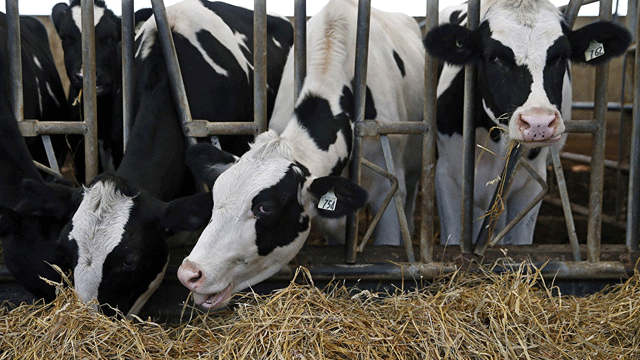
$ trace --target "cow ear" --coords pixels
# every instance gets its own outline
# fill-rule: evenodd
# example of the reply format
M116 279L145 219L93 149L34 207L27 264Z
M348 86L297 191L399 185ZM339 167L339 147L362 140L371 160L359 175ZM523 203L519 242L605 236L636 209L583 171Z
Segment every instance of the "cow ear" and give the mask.
M607 21L598 21L585 26L575 31L569 31L567 35L571 46L571 60L576 63L595 65L603 64L613 58L623 54L631 43L631 34L626 28L613 22Z
M25 179L22 183L22 189L29 203L27 208L31 210L39 210L44 212L59 219L67 219L74 210L79 199L79 191L65 185L50 183L45 183L30 179Z
M433 56L439 59L455 65L464 65L481 58L482 52L478 37L477 32L472 31L463 26L451 24L445 24L435 28L428 32L424 39L424 43L427 51Z
M207 185L211 189L217 177L237 161L237 157L218 148L208 143L201 143L189 147L186 153L186 163L192 173Z
M211 192L206 192L180 198L172 201L168 203L164 211L163 218L163 226L171 232L188 231L194 231L206 225L211 216L213 205L213 198Z
M4 237L14 232L18 225L20 221L20 215L16 212L4 206L0 206L0 236Z
M364 205L367 200L367 193L365 189L345 178L337 176L327 176L314 179L309 187L309 191L313 196L315 206L319 216L327 218L336 218L344 216L355 211Z
M144 8L137 10L134 14L134 27L136 30L153 15L153 12L151 8Z
M69 7L66 3L57 3L52 9L52 11L51 18L55 27L57 32L59 33L60 31L60 27L65 14L68 11Z

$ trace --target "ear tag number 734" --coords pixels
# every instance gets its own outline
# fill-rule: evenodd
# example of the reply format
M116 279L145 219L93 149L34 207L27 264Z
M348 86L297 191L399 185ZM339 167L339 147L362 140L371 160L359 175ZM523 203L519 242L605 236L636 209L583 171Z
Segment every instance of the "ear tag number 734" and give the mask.
M334 211L336 207L337 202L337 198L334 193L332 189L330 191L323 195L320 199L318 203L318 208L323 209L323 210Z

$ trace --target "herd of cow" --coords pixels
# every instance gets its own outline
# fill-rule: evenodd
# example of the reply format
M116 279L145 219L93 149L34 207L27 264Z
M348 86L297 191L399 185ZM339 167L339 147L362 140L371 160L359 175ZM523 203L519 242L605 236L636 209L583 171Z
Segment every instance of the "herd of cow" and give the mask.
M6 16L0 13L0 71L0 235L7 267L17 281L38 297L50 302L56 294L42 279L61 280L51 264L73 274L74 286L83 302L96 299L105 313L136 314L159 285L167 268L170 237L200 236L178 271L179 280L192 292L196 303L210 309L225 305L233 294L270 277L298 253L315 221L330 242L344 242L345 216L366 204L376 213L391 185L365 170L361 186L344 178L353 143L354 70L357 5L356 0L332 0L307 23L307 74L298 98L294 103L293 27L285 17L267 16L267 93L270 130L255 137L220 136L220 149L209 142L188 146L172 96L155 20L148 10L135 14L142 24L135 38L135 110L130 139L123 153L119 56L120 20L99 0L94 0L100 162L103 173L84 186L74 187L64 181L45 179L31 161L42 161L42 144L21 136L10 103ZM597 65L623 53L632 41L628 30L612 22L596 22L574 31L569 28L549 0L483 0L481 25L473 31L466 28L466 5L445 9L440 15L440 24L423 38L417 22L407 15L371 10L365 117L382 122L423 121L425 51L443 61L437 91L437 148L436 191L442 243L459 244L464 64L478 64L475 128L477 140L498 156L476 155L474 219L484 215L494 190L491 182L499 173L509 140L525 144L531 165L545 178L549 146L561 147L566 137L564 121L571 118L570 63ZM253 11L219 2L185 0L166 9L193 117L213 121L251 121L253 117ZM63 45L65 65L72 86L66 101L43 25L31 17L20 17L25 118L45 121L78 120L79 109L72 104L82 87L80 0L55 5L51 17ZM406 214L412 216L421 164L413 141L408 136L389 136ZM541 187L530 177L519 173L505 199L506 212L500 219L502 226L516 216ZM396 212L391 206L385 212L374 236L376 245L399 245L401 237ZM503 240L507 244L531 244L538 208L533 209ZM78 152L80 138L60 136L53 142L60 159L74 155L80 172L84 156ZM378 139L365 138L364 157L384 168L384 159ZM595 45L602 49L594 58L589 53ZM477 221L473 233L481 231Z

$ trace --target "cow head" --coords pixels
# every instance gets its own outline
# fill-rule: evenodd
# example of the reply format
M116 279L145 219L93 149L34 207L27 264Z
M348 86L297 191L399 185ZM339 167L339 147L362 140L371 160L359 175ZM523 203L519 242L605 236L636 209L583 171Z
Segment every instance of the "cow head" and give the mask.
M507 130L510 138L532 146L543 146L560 141L565 130L563 115L569 118L571 101L569 61L582 64L597 65L623 53L630 43L630 34L626 29L611 22L596 22L575 31L570 30L563 21L557 9L548 1L523 0L495 2L487 11L483 20L477 29L472 31L463 26L451 24L442 25L430 31L425 38L425 46L432 55L453 65L463 65L473 63L478 64L478 91L485 111L491 120ZM602 51L597 52L600 56L593 58L584 54L590 49L591 44L600 44Z
M55 271L51 265L57 265L65 272L71 269L68 258L64 252L58 245L58 239L62 229L72 216L72 209L69 204L74 202L74 190L68 186L57 184L48 184L35 180L27 179L22 181L22 190L25 197L13 210L0 205L0 237L3 243L6 266L17 281L38 298L42 298L46 301L52 301L55 297L55 288L44 282L42 278L60 282L62 277Z
M127 314L136 314L160 283L166 269L169 254L166 239L173 232L197 230L205 224L212 204L210 194L202 193L165 203L155 198L122 178L107 173L96 178L89 187L84 189L82 197L72 218L60 235L60 244L69 255L73 272L74 286L81 300L87 302L96 298L100 304L109 304L102 309L107 314L113 314L112 306Z
M103 0L94 0L95 51L96 55L96 83L98 96L110 93L119 80L119 68L118 45L121 38L121 20L111 10L107 9ZM53 7L51 17L57 32L61 40L64 53L64 61L68 77L76 92L82 88L83 84L82 49L81 33L82 29L80 0L71 0L69 5L62 3L58 3Z
M310 229L310 221L315 215L332 218L341 217L364 205L366 201L366 191L344 178L332 176L316 177L309 173L306 167L294 159L291 143L272 130L257 137L250 150L238 160L208 144L197 145L188 151L187 158L209 159L207 164L199 164L198 168L205 169L203 177L215 182L212 191L214 204L210 220L191 253L183 262L178 271L179 280L192 292L196 303L208 308L215 308L225 305L232 294L270 277L297 254L307 237ZM318 206L319 201L332 201L333 206ZM334 195L323 198L328 192ZM208 156L202 156L202 152L208 152Z

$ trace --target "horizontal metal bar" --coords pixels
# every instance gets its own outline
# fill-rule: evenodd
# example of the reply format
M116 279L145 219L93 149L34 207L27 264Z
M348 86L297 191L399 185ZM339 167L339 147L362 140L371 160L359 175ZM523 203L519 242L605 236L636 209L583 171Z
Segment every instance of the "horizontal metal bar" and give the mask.
M362 136L373 136L395 134L416 134L420 135L426 133L430 127L424 122L406 122L384 123L373 120L364 120L361 124L357 124L355 130L357 135Z
M569 120L564 122L566 128L566 132L571 133L595 133L599 128L598 122L591 120Z
M586 155L567 152L562 152L559 156L563 159L584 163L591 164L592 161L591 156ZM616 161L605 159L604 162L605 167L614 169L618 169L619 166L622 171L629 172L629 164L620 164Z
M253 122L212 122L205 120L193 120L186 123L185 127L188 137L207 137L211 135L253 135L256 130L256 124Z
M627 225L627 222L617 220L615 216L608 215L606 214L602 214L602 221L607 224L617 227L621 229L625 229ZM575 213L585 216L589 216L589 211L588 207L582 206L571 202L571 210ZM544 199L545 202L561 207L562 203L560 199L547 195Z
M19 128L23 136L28 137L50 134L85 134L88 130L88 125L84 122L76 122L54 121L42 121L30 119L18 122Z
M594 102L573 102L572 109L577 110L594 110ZM622 107L619 102L607 102L607 110L612 111L620 111ZM624 104L624 111L629 111L633 110L633 104Z

